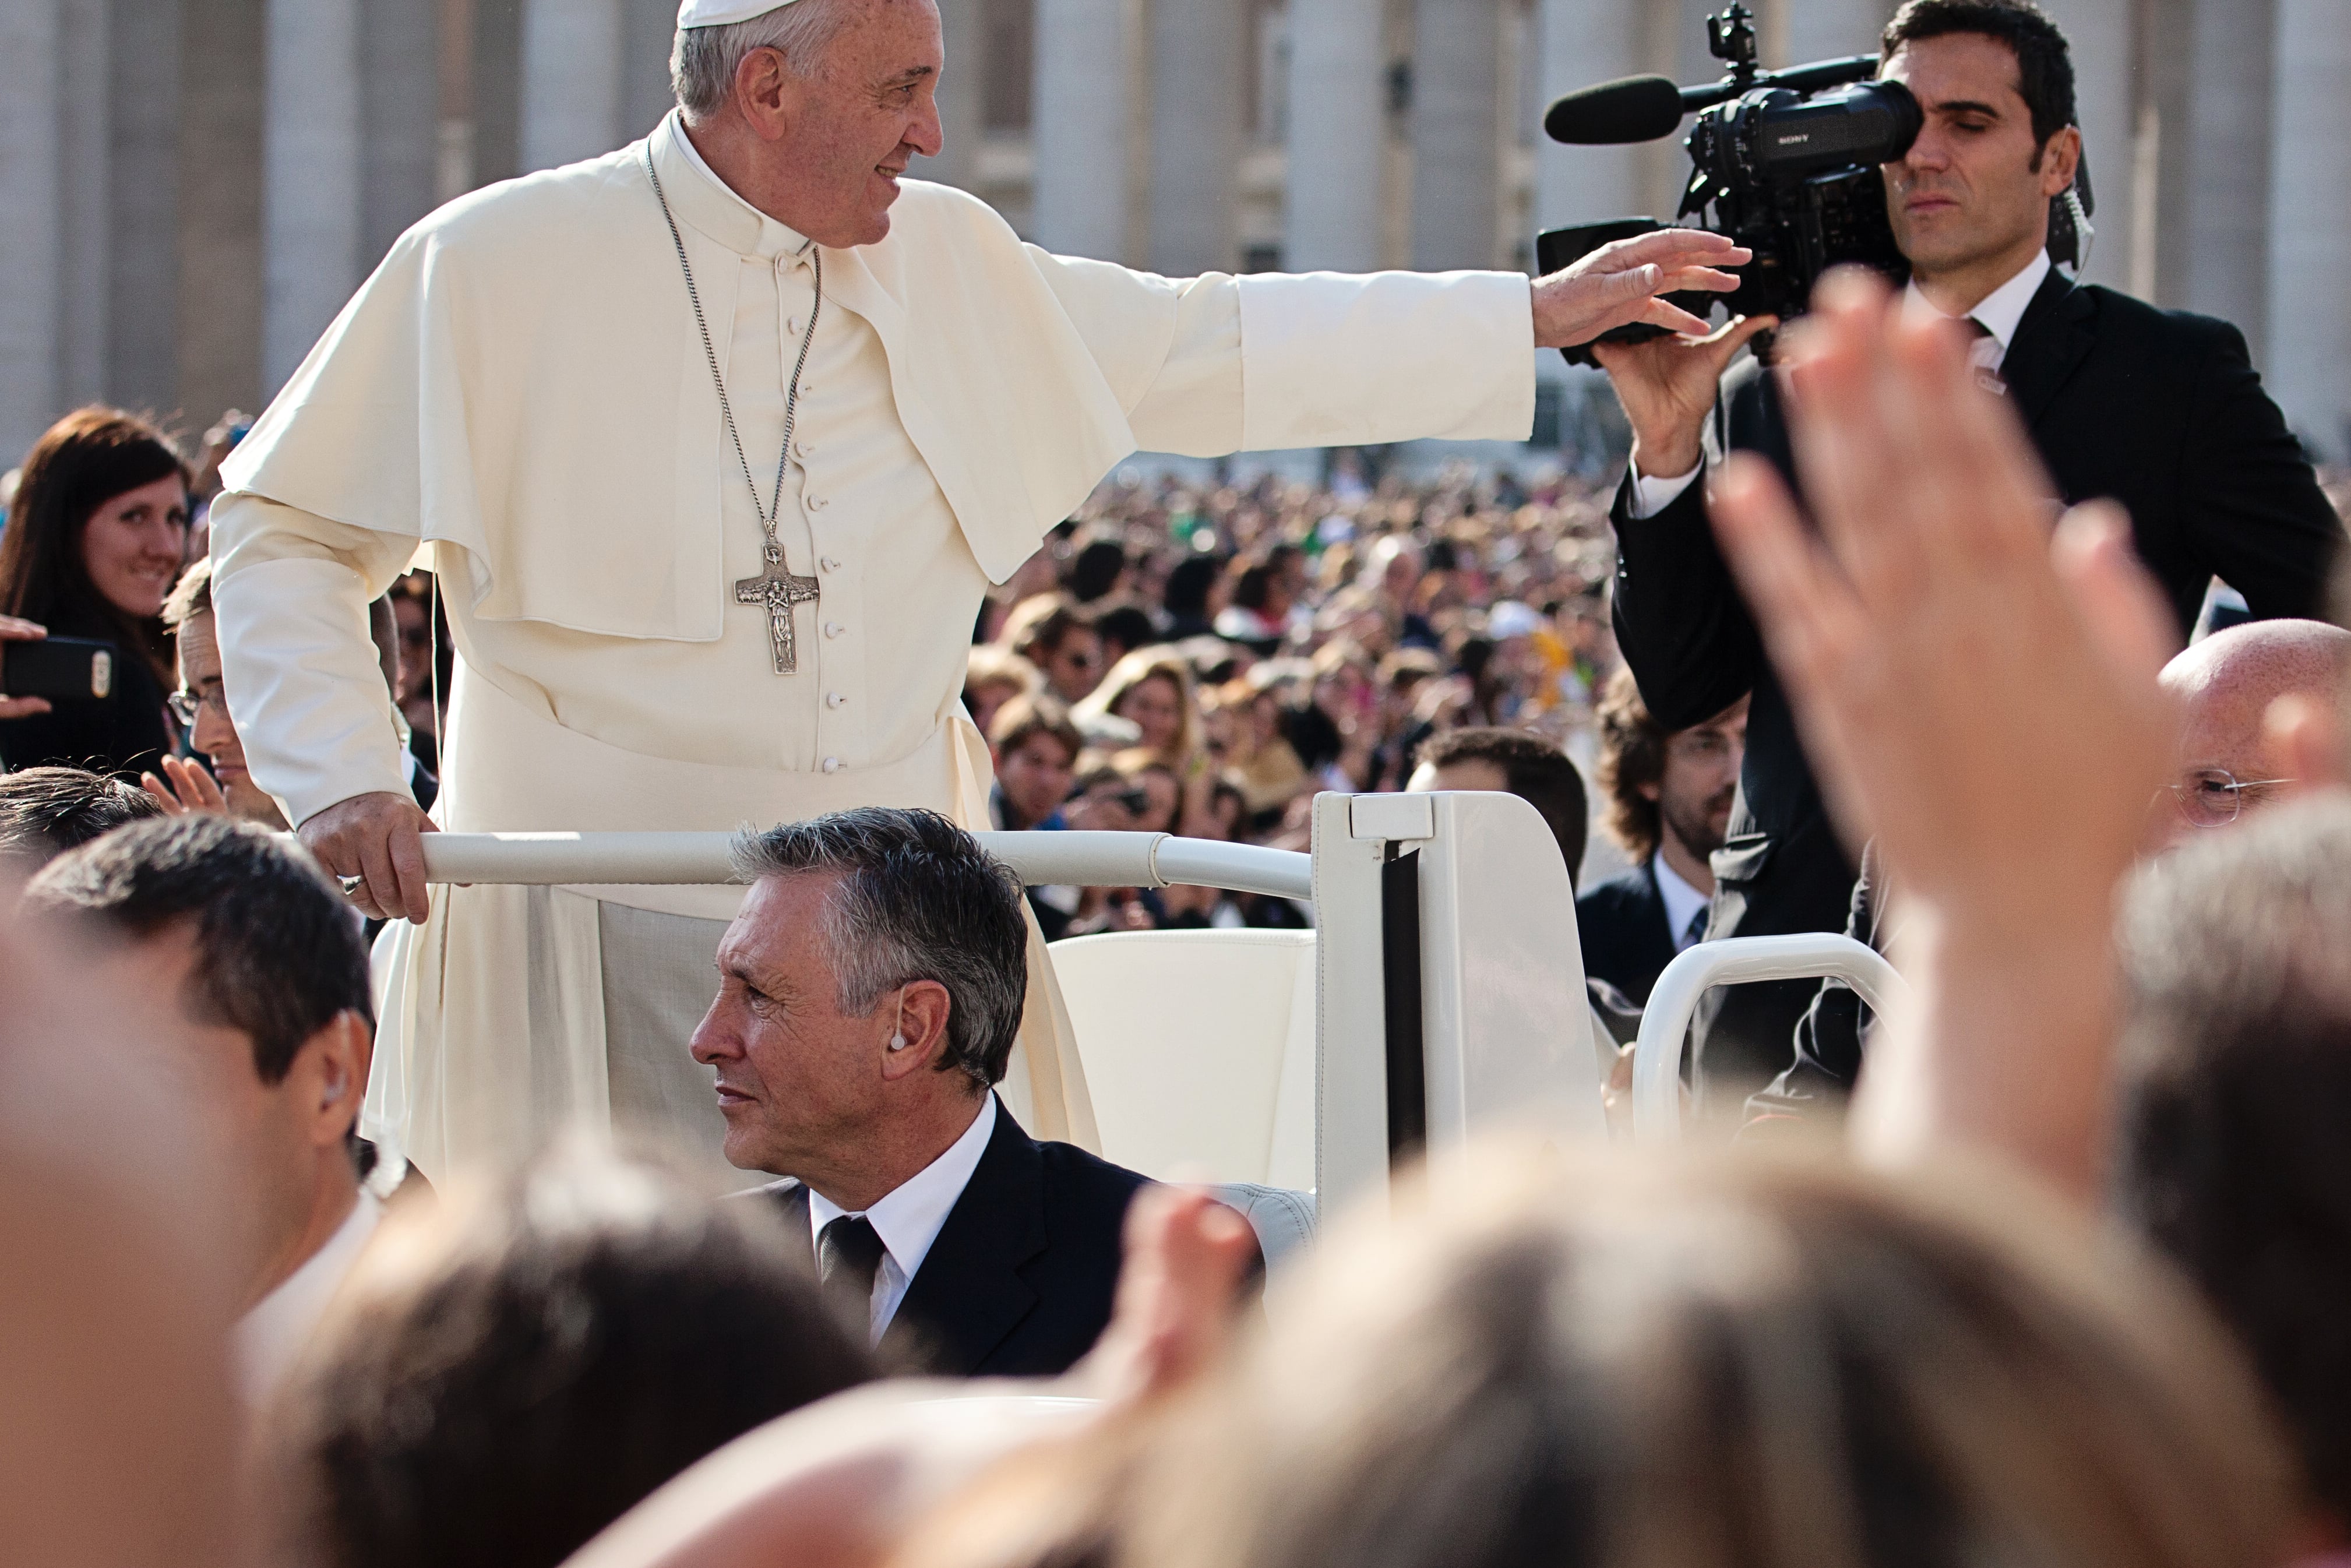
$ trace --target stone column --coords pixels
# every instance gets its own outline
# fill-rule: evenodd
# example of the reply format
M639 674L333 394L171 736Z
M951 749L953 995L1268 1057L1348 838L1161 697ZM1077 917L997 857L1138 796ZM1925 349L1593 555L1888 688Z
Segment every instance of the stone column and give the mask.
M106 364L103 394L107 400L132 408L172 409L178 405L179 232L183 8L178 0L111 0L107 93L108 117Z
M2076 74L2077 122L2082 131L2097 210L2092 220L2097 235L2085 278L2118 288L2127 287L2133 276L2134 214L2137 104L2134 78L2137 7L2133 0L2045 0L2043 7L2066 35Z
M1617 78L1650 72L1647 43L1639 9L1609 0L1542 0L1539 28L1542 60L1542 107L1570 92ZM1645 145L1569 147L1540 135L1537 143L1537 227L1565 227L1648 213L1655 198L1644 165L1656 161Z
M1150 7L1152 81L1146 266L1167 277L1188 277L1209 271L1232 271L1238 267L1238 166L1243 151L1246 14L1242 0L1165 0Z
M58 210L61 278L79 281L61 290L58 318L58 403L67 409L101 399L107 382L110 256L110 73L109 68L111 10L109 0L61 0L57 77L59 121Z
M675 104L668 68L678 0L623 0L620 40L620 85L617 90L618 119L612 146L621 146L645 135Z
M364 0L360 51L362 99L360 258L362 272L371 270L399 235L437 205L439 133L439 0Z
M361 173L360 0L271 0L267 16L267 94L264 139L265 309L262 363L265 391L273 394L292 373L361 279L360 188Z
M183 80L179 138L177 383L175 403L193 436L209 426L215 415L231 406L258 413L263 394L262 349L266 295L263 168L266 86L266 5L263 0L183 0Z
M511 178L525 171L521 160L521 118L523 64L523 23L521 0L474 0L470 57L465 86L471 127L468 172L473 187Z
M985 89L988 66L987 56L987 18L982 0L964 0L940 5L946 66L937 89L936 101L945 143L941 157L915 160L911 172L917 177L971 189L977 180L978 146L983 133Z
M2345 29L2341 0L2276 0L2274 136L2272 157L2273 193L2269 228L2268 275L2271 328L2266 375L2290 422L2325 462L2351 462L2351 297L2343 287L2344 213L2351 207L2351 98L2344 93L2345 72L2351 72L2351 32Z
M2179 297L2188 308L2234 321L2261 357L2269 330L2268 277L2263 256L2271 236L2273 87L2277 41L2275 0L2196 0L2189 53L2194 63L2188 84L2186 277Z
M0 11L0 210L14 215L0 226L0 467L12 467L61 409L58 328L63 286L59 236L60 107L57 83L61 18L57 0L18 0Z
M1034 108L1034 239L1044 247L1061 253L1123 261L1126 250L1130 108L1126 61L1129 52L1124 0L1038 0Z
M1879 36L1893 8L1886 0L1783 0L1785 14L1786 63L1792 65L1833 57L1877 52Z
M1502 64L1500 0L1419 0L1416 20L1411 119L1413 145L1412 261L1419 270L1491 267L1498 264L1502 134L1499 97Z
M620 0L524 0L522 14L522 81L518 160L523 172L552 168L598 156L623 143L620 129L624 17Z
M1382 15L1378 0L1290 0L1290 29L1284 267L1290 270L1369 271L1379 266L1383 162L1387 137Z

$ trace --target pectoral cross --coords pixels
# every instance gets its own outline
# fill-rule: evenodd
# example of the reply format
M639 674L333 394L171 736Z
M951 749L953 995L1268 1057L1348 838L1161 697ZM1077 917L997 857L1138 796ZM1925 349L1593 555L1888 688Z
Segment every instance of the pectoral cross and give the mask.
M770 543L763 574L737 581L735 588L737 603L765 605L768 611L774 669L777 674L793 674L797 668L794 615L796 605L819 601L821 588L817 579L790 574L778 549Z

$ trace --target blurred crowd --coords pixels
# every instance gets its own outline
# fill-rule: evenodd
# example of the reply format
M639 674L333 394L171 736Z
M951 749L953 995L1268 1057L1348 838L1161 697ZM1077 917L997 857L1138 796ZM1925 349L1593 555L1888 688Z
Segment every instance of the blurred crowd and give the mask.
M1010 829L1109 829L1305 848L1308 802L1317 790L1371 791L1406 789L1431 737L1463 728L1519 732L1592 760L1600 695L1615 666L1604 596L1613 557L1603 497L1552 465L1539 481L1459 466L1425 483L1383 474L1365 454L1343 453L1321 487L1271 476L1228 485L1124 476L1110 483L990 600L976 635L964 701L998 758L997 825ZM1266 900L1203 900L1186 890L1042 890L1039 915L1051 935L1184 925L1296 924L1299 915Z

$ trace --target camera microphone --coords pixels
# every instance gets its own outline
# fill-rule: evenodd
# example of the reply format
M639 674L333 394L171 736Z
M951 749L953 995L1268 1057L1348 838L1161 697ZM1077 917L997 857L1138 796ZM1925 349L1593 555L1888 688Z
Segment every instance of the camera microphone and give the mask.
M1678 128L1685 113L1684 91L1670 79L1661 76L1642 76L1604 82L1564 96L1551 105L1543 120L1545 132L1555 141L1581 145L1607 145L1644 142L1669 136Z
M1552 104L1544 119L1545 132L1557 142L1580 145L1612 145L1650 141L1674 134L1685 115L1727 100L1755 86L1782 88L1802 95L1832 86L1868 80L1879 70L1878 56L1865 55L1841 57L1784 70L1755 74L1751 82L1729 80L1682 89L1663 76L1633 77L1603 83L1564 96Z

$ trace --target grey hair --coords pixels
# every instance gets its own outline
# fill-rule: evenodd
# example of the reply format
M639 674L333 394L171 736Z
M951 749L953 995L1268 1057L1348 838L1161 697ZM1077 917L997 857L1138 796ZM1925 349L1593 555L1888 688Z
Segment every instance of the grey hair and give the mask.
M827 48L852 18L855 0L796 0L737 23L679 30L675 32L670 68L674 98L689 120L705 120L725 107L741 62L756 48L771 47L782 52L788 70L802 78L815 75Z
M934 980L948 993L947 1040L939 1069L961 1071L984 1089L1002 1081L1021 1020L1026 997L1028 935L1020 881L971 836L935 811L868 807L737 835L731 858L737 878L747 883L778 875L831 874L838 878L824 912L824 935L836 973L836 1005L847 1017L868 1017L886 992L918 980Z

